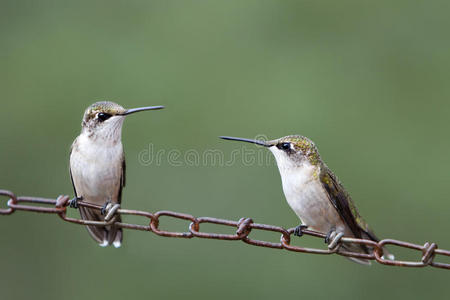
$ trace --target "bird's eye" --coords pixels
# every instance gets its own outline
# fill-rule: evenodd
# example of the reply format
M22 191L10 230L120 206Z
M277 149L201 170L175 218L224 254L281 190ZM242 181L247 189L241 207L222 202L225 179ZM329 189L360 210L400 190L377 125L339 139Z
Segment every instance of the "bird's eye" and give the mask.
M101 112L97 114L97 118L102 122L108 119L113 115L110 114Z
M278 148L282 150L290 150L291 148L291 147L290 143L286 142L282 143L281 143L277 145Z

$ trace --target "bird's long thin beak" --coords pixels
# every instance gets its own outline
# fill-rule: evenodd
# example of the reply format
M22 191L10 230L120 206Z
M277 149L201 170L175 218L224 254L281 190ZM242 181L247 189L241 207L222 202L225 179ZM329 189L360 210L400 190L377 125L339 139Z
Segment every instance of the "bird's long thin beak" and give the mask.
M264 141L255 140L243 138L232 137L226 136L220 136L220 138L226 140L230 140L246 142L255 144L260 145L266 147L271 147L272 145L271 143Z
M124 112L119 115L127 115L132 114L138 112L150 110L157 110L162 109L165 107L163 106L151 106L147 107L142 107L138 108L128 109Z

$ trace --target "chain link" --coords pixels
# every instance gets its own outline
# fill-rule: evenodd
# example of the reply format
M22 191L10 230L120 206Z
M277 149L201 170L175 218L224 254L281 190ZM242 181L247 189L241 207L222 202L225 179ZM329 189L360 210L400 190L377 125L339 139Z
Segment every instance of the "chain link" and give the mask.
M82 225L104 226L114 224L122 228L152 232L160 236L182 238L200 238L224 240L239 240L251 245L298 252L327 255L331 254L377 261L378 263L391 266L414 267L420 267L431 266L437 268L450 269L450 264L434 261L437 255L450 257L450 251L441 249L434 243L426 243L422 245L391 239L386 239L376 242L371 240L343 237L339 241L339 243L366 245L371 253L361 253L344 250L339 250L339 245L330 249L309 248L291 245L291 238L296 228L285 229L277 226L255 223L249 218L242 218L238 221L227 220L209 217L197 217L187 214L169 211L159 211L155 213L120 208L115 212L119 215L131 215L145 218L147 225L132 224L120 222L115 222L115 217L108 221L91 221L68 217L66 213L69 197L62 195L55 199L32 197L16 196L13 192L6 190L0 190L0 201L7 199L7 208L0 208L0 215L10 215L17 211L25 211L42 213L55 214L65 221ZM412 249L421 253L421 259L417 261L390 260L383 258L383 248L386 244L403 248ZM159 228L159 220L161 216L190 221L189 231L183 232L173 232ZM280 243L252 239L248 236L255 230L277 233L281 234ZM226 234L200 231L201 225L207 223L236 228L235 234ZM324 239L326 235L322 233L306 229L302 229L303 234L317 238ZM102 210L101 206L81 201L77 205L93 209Z

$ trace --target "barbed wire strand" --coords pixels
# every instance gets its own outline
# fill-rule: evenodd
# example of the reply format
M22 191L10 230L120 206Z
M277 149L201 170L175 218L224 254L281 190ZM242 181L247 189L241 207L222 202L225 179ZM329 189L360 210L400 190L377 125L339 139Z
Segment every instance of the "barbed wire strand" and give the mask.
M160 211L153 213L137 210L123 209L116 206L115 215L130 215L139 216L147 219L148 225L144 225L115 222L115 217L107 221L91 221L68 217L66 213L69 200L68 196L62 195L55 199L22 196L18 197L13 192L6 190L0 190L0 196L9 198L6 209L0 209L0 215L10 215L17 211L25 211L42 213L55 214L67 222L84 225L102 226L116 224L114 225L126 229L152 232L159 236L181 238L200 238L226 240L239 240L251 245L304 253L320 254L325 255L336 254L344 256L370 260L374 260L383 265L407 267L422 267L429 266L450 270L450 263L435 262L435 257L439 255L450 257L450 251L438 248L437 244L428 242L423 245L415 244L393 239L384 239L378 242L372 240L342 237L335 246L327 249L309 248L291 245L291 235L294 234L295 228L285 229L278 226L254 223L251 218L242 218L238 221L228 220L209 217L195 217L189 214L169 211ZM421 253L420 261L389 260L383 257L383 246L391 245L415 250ZM162 216L191 221L187 232L175 232L159 229L159 218ZM221 225L236 228L235 234L212 233L200 232L200 225L206 223ZM276 243L268 241L256 240L249 237L250 233L256 230L281 233L280 243ZM365 245L371 251L367 254L349 251L340 249L340 243ZM322 233L303 228L302 234L323 239L327 236ZM80 201L78 205L94 209L101 210L102 206Z

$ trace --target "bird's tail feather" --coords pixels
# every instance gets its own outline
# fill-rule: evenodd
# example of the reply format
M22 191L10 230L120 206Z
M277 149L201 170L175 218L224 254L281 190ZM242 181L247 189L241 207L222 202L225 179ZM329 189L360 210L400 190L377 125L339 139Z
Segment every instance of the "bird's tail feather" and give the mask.
M351 257L345 257L348 259L354 262L365 265L369 266L371 265L371 261L366 259ZM382 256L384 259L393 260L395 259L394 255L390 254L388 251L383 248L383 253L384 255Z
M104 247L113 244L117 248L121 246L123 235L122 229L115 226L90 226L86 226L88 231L91 236L100 246ZM79 207L81 218L85 220L98 221L103 221L104 217L96 210L91 209L84 207ZM120 216L116 216L116 221L121 222Z
M343 243L342 245L342 249L347 251L354 252L365 253L367 254L372 253L373 249L367 247L363 245L359 245L347 243ZM371 261L367 259L351 257L345 257L352 261L365 265L371 265ZM386 248L383 248L383 258L390 260L393 260L395 257L391 253L390 254ZM372 238L373 237L365 237L363 238L368 238L373 240L377 242L379 241L376 237Z
M380 239L376 237L376 236L372 231L368 230L366 231L364 231L363 238L370 239L378 243L380 240ZM382 258L390 260L394 260L395 258L395 256L389 252L386 248L387 247L383 247L382 250L383 250L383 254Z
M367 248L360 245L353 244L347 243L343 243L341 246L340 251L342 248L342 250L350 252L363 253L367 254L369 252ZM361 258L352 257L346 256L346 258L352 261L360 264L369 266L371 265L371 261L367 259Z
M369 266L371 265L371 261L366 259L351 257L345 257L348 259L352 261L360 264Z

